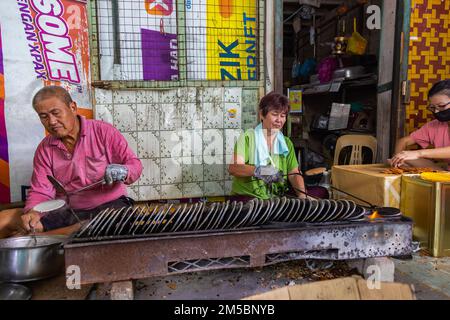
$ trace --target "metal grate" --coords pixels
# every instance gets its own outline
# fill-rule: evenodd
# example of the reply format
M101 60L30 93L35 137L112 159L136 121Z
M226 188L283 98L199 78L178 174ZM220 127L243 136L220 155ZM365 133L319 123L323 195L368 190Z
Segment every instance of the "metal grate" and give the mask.
M207 270L217 268L225 268L245 266L250 266L250 256L239 256L235 257L215 258L192 260L169 262L168 269L169 273L181 272L199 270Z
M257 81L261 79L262 67L261 49L264 29L261 20L263 13L260 0L231 1L227 0L203 0L199 1L183 0L97 0L91 6L91 15L98 43L93 43L93 54L98 53L99 60L97 80L144 81L214 80L225 81Z
M110 208L102 211L79 231L75 236L77 238L95 240L106 239L123 236L132 236L179 232L195 232L211 230L230 230L247 228L259 226L269 223L336 223L346 221L356 222L366 220L366 213L370 212L359 206L355 202L347 200L325 200L295 199L283 197L267 200L255 199L245 202L240 201L214 202L207 203L199 202L192 204L149 204L126 207L118 209Z

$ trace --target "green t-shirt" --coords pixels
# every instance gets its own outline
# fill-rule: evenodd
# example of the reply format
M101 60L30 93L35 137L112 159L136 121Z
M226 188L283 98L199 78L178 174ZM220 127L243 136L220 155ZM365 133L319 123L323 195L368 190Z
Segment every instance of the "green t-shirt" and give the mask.
M261 180L251 177L241 178L233 177L232 190L232 195L243 195L256 197L262 199L268 199L275 195L282 195L288 189L288 180L286 175L298 167L298 161L297 161L293 144L289 138L285 137L285 139L289 152L287 156L281 155L271 155L273 161L276 167L284 176L285 183L273 183L271 189ZM244 158L247 165L255 165L255 134L254 129L249 129L239 137L234 148L234 153Z

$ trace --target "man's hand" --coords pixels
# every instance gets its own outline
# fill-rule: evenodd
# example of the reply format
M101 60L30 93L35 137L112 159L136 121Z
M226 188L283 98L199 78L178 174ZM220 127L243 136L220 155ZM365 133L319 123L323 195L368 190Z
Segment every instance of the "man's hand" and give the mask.
M104 178L107 184L111 186L114 182L121 181L125 181L128 175L128 169L126 166L118 164L109 164L106 169Z
M262 180L267 184L275 183L278 182L282 182L284 181L282 173L276 168L270 165L268 166L257 166L254 172L254 177L258 179Z
M41 222L40 221L41 218L39 212L33 210L21 216L22 223L25 230L29 232L34 228L35 232L43 232L43 227Z
M417 160L421 158L421 154L420 150L416 150L418 151L402 151L394 156L391 160L391 165L394 167L399 167L405 164L406 160L407 161Z

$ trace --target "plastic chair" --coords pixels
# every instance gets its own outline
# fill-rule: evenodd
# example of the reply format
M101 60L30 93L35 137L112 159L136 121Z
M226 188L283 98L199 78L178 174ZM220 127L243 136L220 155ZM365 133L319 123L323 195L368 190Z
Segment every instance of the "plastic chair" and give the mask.
M377 140L375 137L368 135L345 135L338 138L336 145L334 159L334 165L350 165L367 164L371 164L375 163L377 152ZM350 148L347 147L351 147L351 152L342 152ZM370 158L366 155L368 155L367 151L371 152Z

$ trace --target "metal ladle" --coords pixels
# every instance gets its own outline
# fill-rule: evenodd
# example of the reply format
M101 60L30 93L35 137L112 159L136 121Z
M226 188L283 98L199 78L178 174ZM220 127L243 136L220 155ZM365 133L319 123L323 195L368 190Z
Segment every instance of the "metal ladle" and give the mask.
M33 227L30 223L30 228L32 239L33 237L34 246L38 245L37 244L37 241L36 234L34 226Z
M103 179L94 183L84 187L68 193L62 183L58 181L55 177L48 175L46 176L55 188L58 191L62 193L67 197L70 195L76 194L77 193L106 183L105 179Z
M70 195L76 194L77 193L94 187L100 185L104 184L106 182L105 179L103 179L94 183L79 189L68 193L62 183L58 181L55 177L48 175L47 176L48 180L50 181L57 191L62 193L65 195L67 204L70 212L76 218L77 222L81 224L81 220L79 218L73 210L70 205Z

